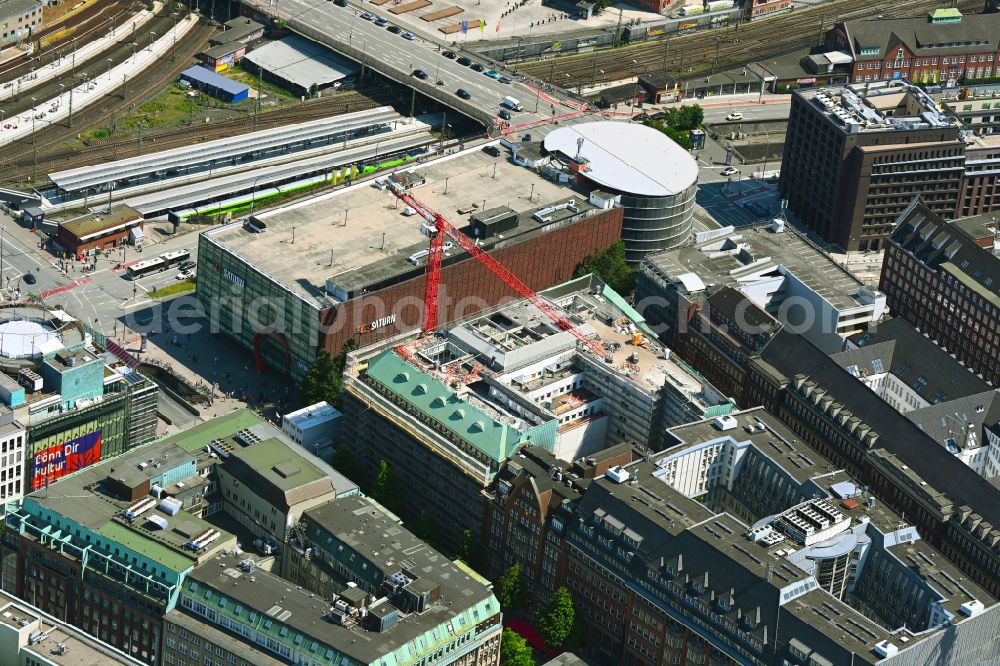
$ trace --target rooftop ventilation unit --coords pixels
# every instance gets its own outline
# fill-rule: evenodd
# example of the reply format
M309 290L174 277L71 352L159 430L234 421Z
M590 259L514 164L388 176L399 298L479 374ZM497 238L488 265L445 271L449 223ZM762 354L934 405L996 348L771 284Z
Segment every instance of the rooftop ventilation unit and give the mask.
M714 423L715 428L721 431L727 431L735 429L738 424L737 419L731 415L723 415L715 418Z
M630 477L630 473L620 466L616 466L609 469L606 474L607 478L617 484L625 483Z

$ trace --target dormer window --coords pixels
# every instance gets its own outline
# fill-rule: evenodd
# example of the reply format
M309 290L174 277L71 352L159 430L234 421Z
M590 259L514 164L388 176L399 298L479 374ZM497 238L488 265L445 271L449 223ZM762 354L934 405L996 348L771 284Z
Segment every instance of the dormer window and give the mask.
M896 59L899 60L903 59L904 55L904 51L901 47L897 52Z

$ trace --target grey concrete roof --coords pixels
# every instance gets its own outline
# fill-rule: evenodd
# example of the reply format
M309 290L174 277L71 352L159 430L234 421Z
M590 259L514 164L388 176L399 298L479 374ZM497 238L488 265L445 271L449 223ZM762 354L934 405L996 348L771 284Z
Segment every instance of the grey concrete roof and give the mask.
M760 358L790 381L800 374L809 377L830 396L880 435L876 445L897 456L910 470L951 501L955 506L968 505L993 525L1000 525L1000 496L990 484L884 401L877 399L853 376L802 336L782 330L772 338L760 353Z
M774 270L779 264L784 266L808 287L819 294L837 308L847 308L861 306L855 298L863 286L859 280L833 261L818 248L787 225L782 233L772 233L769 224L738 228L728 235L731 240L721 251L714 246L724 239L717 238L701 243L694 243L646 257L645 262L670 281L679 283L681 274L695 273L708 286L731 286L735 288L745 280L747 274ZM755 261L769 260L751 270L744 268ZM743 252L735 252L739 244L746 244Z
M313 84L322 87L344 78L360 70L358 65L317 43L295 35L291 35L277 41L261 46L244 56L244 60L254 64L269 73L305 90L309 90Z

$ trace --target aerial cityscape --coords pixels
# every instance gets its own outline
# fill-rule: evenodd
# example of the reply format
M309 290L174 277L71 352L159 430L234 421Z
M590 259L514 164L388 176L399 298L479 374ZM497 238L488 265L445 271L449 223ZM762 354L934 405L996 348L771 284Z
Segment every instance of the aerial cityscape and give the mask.
M0 0L0 666L875 666L1000 666L1000 0Z

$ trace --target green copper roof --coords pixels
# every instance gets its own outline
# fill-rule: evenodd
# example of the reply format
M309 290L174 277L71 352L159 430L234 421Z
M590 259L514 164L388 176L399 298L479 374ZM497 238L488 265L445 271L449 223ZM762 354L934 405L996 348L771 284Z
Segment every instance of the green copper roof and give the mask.
M941 8L933 10L930 14L931 22L956 22L961 20L963 15L959 9L954 7L948 8Z
M513 452L520 440L520 433L512 427L496 423L492 418L471 404L457 397L455 392L438 380L408 363L392 351L386 351L370 361L367 374L371 378L492 460L499 462L504 460Z
M193 556L186 556L116 522L107 522L96 532L110 541L118 544L166 568L179 574L192 568L195 564ZM200 520L190 516L185 516L185 520Z
M263 423L262 418L250 410L243 409L213 419L207 422L179 432L165 438L160 442L173 442L186 451L191 452L201 449L213 440L229 437L242 430Z

